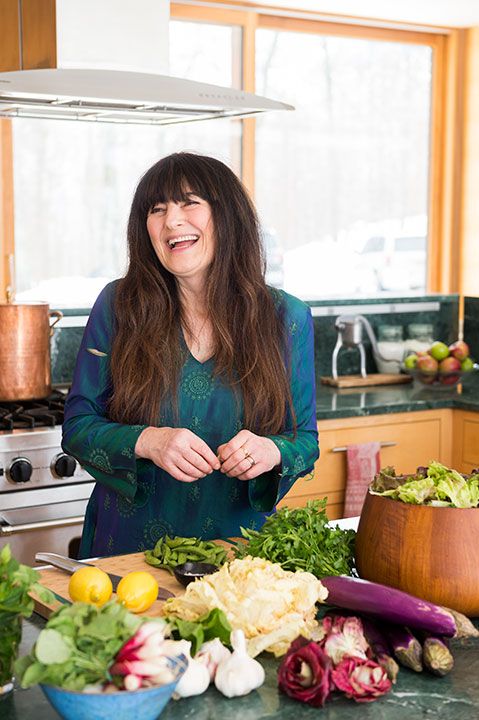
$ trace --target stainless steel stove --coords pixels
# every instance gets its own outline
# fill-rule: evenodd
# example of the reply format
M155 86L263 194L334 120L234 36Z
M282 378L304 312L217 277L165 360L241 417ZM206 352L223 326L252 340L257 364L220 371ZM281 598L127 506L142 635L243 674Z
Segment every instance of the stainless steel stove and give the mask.
M94 480L78 463L73 457L64 453L61 448L63 409L66 393L56 390L50 397L37 401L0 403L0 547L9 542L14 556L21 562L35 566L34 556L37 551L49 551L76 557L82 530L85 508L94 486Z

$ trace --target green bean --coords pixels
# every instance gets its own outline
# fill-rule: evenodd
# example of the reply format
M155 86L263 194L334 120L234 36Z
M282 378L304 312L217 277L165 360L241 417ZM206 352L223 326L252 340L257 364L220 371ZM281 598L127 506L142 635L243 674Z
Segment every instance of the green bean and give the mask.
M145 551L145 561L156 567L161 567L166 569L170 572L178 565L188 561L196 561L205 562L216 565L221 565L225 562L227 555L225 548L211 541L207 541L192 537L183 537L177 536L171 537L167 535L162 537L157 541L153 550L149 550Z
M145 554L145 558L147 563L153 566L159 567L161 565L161 561L153 555L151 551L147 551Z

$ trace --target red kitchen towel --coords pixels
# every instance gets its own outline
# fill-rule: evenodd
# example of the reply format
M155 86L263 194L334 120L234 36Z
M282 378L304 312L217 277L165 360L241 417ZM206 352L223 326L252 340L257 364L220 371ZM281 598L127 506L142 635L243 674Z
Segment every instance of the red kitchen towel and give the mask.
M379 472L380 468L380 442L372 442L370 443L357 444L347 446L346 452L347 456L347 477L344 510L343 517L351 517L360 515L367 491L369 485L373 479L375 474Z

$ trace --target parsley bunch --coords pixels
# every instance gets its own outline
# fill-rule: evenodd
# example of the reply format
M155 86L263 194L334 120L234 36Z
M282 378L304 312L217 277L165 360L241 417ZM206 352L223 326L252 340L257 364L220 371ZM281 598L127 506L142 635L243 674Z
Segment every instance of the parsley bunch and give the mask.
M281 565L283 569L293 571L300 570L310 572L319 578L331 575L351 574L354 562L354 545L356 533L352 530L344 530L328 525L328 518L325 511L326 499L308 501L306 506L292 509L285 507L268 517L259 531L241 528L242 535L248 542L238 544L235 550L237 557L253 556L263 558Z

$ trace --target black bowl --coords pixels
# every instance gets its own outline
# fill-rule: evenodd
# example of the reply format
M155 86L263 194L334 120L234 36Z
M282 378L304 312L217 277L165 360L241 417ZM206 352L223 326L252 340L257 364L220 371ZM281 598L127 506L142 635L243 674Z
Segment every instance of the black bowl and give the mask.
M218 566L211 564L199 562L186 562L186 563L179 565L174 568L174 573L177 580L185 587L191 582L198 578L202 578L203 576L217 572L220 568Z

